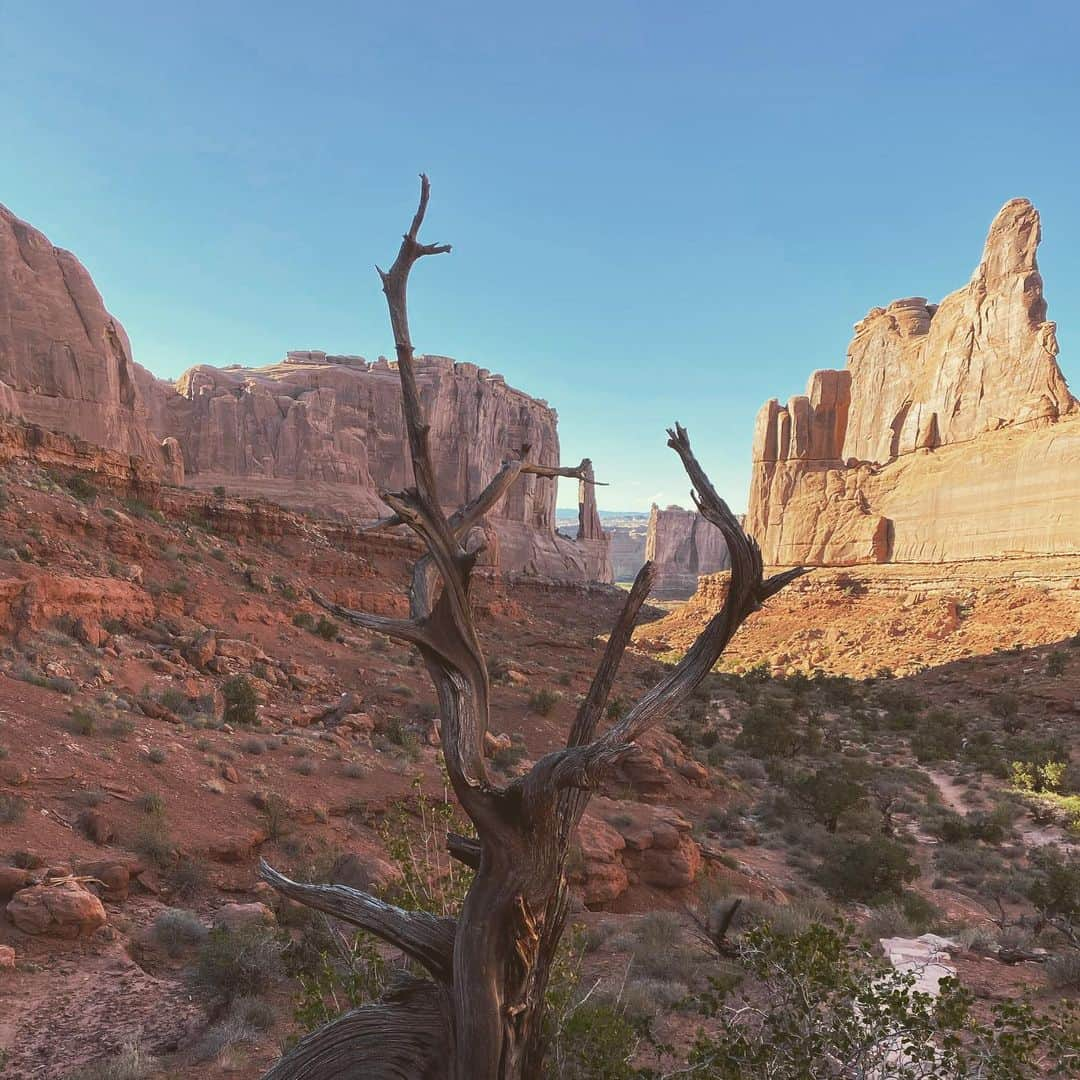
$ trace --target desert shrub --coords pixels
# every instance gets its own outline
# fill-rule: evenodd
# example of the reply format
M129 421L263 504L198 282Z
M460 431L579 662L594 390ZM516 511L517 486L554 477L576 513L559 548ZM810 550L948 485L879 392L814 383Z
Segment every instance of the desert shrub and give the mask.
M768 927L770 931L783 936L791 936L803 933L813 925L828 925L837 922L837 911L826 901L813 897L793 897L790 903L781 905L755 898L743 898L732 924L733 930L744 930L755 927ZM708 921L710 928L715 928L731 902L727 899L718 901L710 908Z
M1067 769L1067 763L1063 761L1037 763L1039 762L1013 761L1010 767L1011 778L1014 786L1021 791L1035 793L1055 792L1060 789Z
M911 750L917 761L924 763L934 761L954 761L960 754L964 745L966 724L962 719L944 710L930 710L919 722L911 738Z
M266 745L262 740L253 737L244 740L241 747L244 753L255 755L262 755L266 750Z
M379 998L388 985L388 966L378 949L374 938L364 933L346 935L333 928L333 943L321 948L304 965L303 970L295 972L300 987L294 1002L294 1017L304 1030L312 1030L334 1019L343 1012Z
M839 899L866 903L885 902L891 897L898 897L902 894L903 886L918 877L919 869L910 859L907 849L901 844L886 837L879 836L866 839L851 839L836 843L821 864L816 876L825 889Z
M76 706L70 712L66 727L74 734L87 737L92 736L97 732L98 717L92 710L81 706Z
M132 844L133 850L161 868L171 863L175 850L167 822L162 815L155 815L150 817L136 829Z
M98 498L98 489L90 482L80 475L75 475L65 480L64 485L73 496L81 501L92 502Z
M1048 916L1061 918L1080 923L1080 856L1073 855L1067 856L1057 848L1043 848L1031 853L1033 876L1027 891L1028 897L1037 908Z
M189 856L181 856L169 870L168 879L172 897L176 899L183 899L191 896L198 892L205 884L208 876L206 866L200 861Z
M307 611L297 611L292 618L292 624L297 627L308 630L313 630L315 625L315 620L313 615Z
M537 691L530 695L528 703L530 709L543 716L549 715L560 699L560 694L545 688Z
M1015 693L1004 691L991 696L989 703L990 711L1000 719L1007 720L1016 716L1019 709L1019 700Z
M225 682L222 687L224 705L223 722L236 726L250 725L257 723L257 695L251 682L245 675L234 675Z
M739 963L751 978L749 991L708 992L697 997L700 1010L713 1019L708 1030L699 1030L686 1074L699 1080L741 1080L746 1077L768 1077L772 1080L838 1080L852 1076L992 1077L1027 1080L1043 1075L1042 1062L1074 1060L1080 1049L1076 1008L1068 1004L1039 1014L1027 1003L1010 1001L993 1004L989 1020L980 1019L973 995L952 978L942 980L939 999L911 992L916 975L897 972L850 939L850 930L812 926L798 935L784 937L766 928L754 928L740 942ZM898 1049L904 1057L903 1072L895 1064Z
M583 943L581 934L575 932L567 935L555 960L547 989L543 1022L546 1051L542 1080L646 1080L652 1073L634 1068L631 1062L647 1029L647 1022L636 1021L619 996L595 994L593 986L583 987L582 974Z
M8 825L17 823L24 817L27 805L26 800L19 796L7 793L0 792L0 825Z
M782 711L775 705L755 705L743 721L741 730L734 743L735 747L760 758L771 757L791 757L802 748L804 740L791 713Z
M1074 991L1080 991L1080 951L1073 950L1050 959L1045 966L1047 980L1053 988Z
M339 632L339 628L337 623L325 616L320 616L314 627L313 632L319 637L327 641L333 641L337 639Z
M124 739L134 733L136 725L129 717L116 717L110 723L108 727L109 734L117 738Z
M280 796L272 793L266 796L262 805L268 839L278 840L287 835L292 821L293 813L287 801Z
M64 1080L148 1080L157 1072L158 1064L153 1056L137 1042L129 1042L117 1052L92 1064L67 1074Z
M164 799L158 793L151 792L141 794L136 801L136 805L148 816L159 816L165 814L166 806Z
M800 777L791 788L795 798L806 807L814 819L824 826L829 833L836 833L840 816L860 805L867 795L863 786L852 777L850 769L843 765L831 765Z
M643 916L634 928L630 948L633 959L633 971L638 974L661 979L672 979L680 975L685 976L687 960L683 943L683 933L678 917L670 912L656 911Z
M270 930L253 926L235 930L220 928L211 930L200 948L193 976L194 984L203 991L229 1001L244 996L256 996L267 992L282 973L282 945Z
M166 908L156 917L151 930L151 935L155 943L166 951L169 956L177 957L187 950L200 944L207 938L209 931L194 912L177 908Z
M1048 676L1057 678L1064 674L1068 659L1067 654L1061 651L1055 651L1048 657L1046 665L1046 672Z
M386 899L409 909L427 911L437 915L452 916L458 911L472 881L472 872L450 857L446 849L447 832L467 832L452 802L430 798L424 793L421 780L418 776L412 783L413 799L396 801L384 817L379 830L387 856L401 872L401 881L387 890Z
M934 850L934 866L937 873L954 877L966 886L977 889L990 878L1004 870L1004 861L997 852L968 841L957 843L941 844Z
M168 757L167 751L161 747L153 747L148 751L147 756L148 760L154 764L164 764Z

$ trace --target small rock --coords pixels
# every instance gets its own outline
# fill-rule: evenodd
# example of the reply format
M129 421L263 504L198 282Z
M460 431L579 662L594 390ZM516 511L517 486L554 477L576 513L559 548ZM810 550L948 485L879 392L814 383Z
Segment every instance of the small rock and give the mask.
M14 948L6 945L0 945L0 970L14 970L16 966L16 956Z

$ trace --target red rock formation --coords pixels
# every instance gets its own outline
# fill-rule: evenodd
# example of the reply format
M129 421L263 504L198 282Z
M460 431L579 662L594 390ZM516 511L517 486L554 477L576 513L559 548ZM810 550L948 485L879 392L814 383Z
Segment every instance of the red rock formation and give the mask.
M646 540L645 558L656 563L657 569L653 595L659 598L688 598L696 591L699 575L718 572L729 567L728 550L723 537L718 529L695 512L672 506L662 510L654 504L651 509Z
M916 297L874 309L856 326L846 370L813 372L805 395L792 398L786 407L772 399L759 412L755 429L748 529L759 540L767 563L843 564L895 561L943 561L1013 554L1047 554L1080 551L1080 503L1069 488L1080 462L1080 431L1076 404L1057 365L1055 325L1049 322L1035 255L1041 232L1038 213L1027 200L1012 200L1000 211L990 229L982 259L969 284L933 306Z
M0 412L45 428L75 435L108 450L144 457L163 480L209 489L221 484L237 494L261 495L285 505L369 521L386 513L377 495L379 488L399 488L410 484L397 373L390 364L315 352L290 353L282 363L258 369L193 367L174 384L160 380L133 363L126 333L107 311L87 272L70 253L54 248L44 236L0 206ZM457 506L475 496L508 456L517 456L528 445L532 462L558 465L557 414L545 403L507 386L501 377L473 365L433 356L416 360L441 488ZM530 474L522 477L492 515L489 558L505 570L564 580L611 580L608 543L594 510L583 518L579 544L555 534L555 480Z
M73 434L100 446L142 456L164 469L166 463L157 437L152 433L138 384L143 372L132 362L130 344L122 326L108 314L88 272L70 252L53 247L44 235L0 205L0 410L44 427Z

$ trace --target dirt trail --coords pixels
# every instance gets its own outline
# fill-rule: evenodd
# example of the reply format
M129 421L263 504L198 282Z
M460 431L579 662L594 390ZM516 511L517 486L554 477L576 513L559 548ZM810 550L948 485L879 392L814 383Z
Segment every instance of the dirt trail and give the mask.
M1018 824L1019 837L1025 846L1037 848L1056 844L1068 853L1079 846L1061 827L1053 824L1038 824L1026 818ZM935 785L945 806L962 816L968 812L968 807L963 798L966 789L948 774L932 770L923 770Z

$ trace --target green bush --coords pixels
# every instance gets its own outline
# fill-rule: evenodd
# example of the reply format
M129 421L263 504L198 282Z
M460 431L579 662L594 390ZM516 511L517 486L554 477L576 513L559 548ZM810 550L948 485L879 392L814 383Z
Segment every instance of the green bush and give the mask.
M224 722L234 726L251 725L257 723L257 695L251 682L245 675L234 675L222 685L222 693L225 702L223 716Z
M170 957L178 957L187 950L203 943L210 932L194 912L176 908L167 908L158 914L151 929L151 935L155 943L166 951Z
M337 623L325 616L320 616L314 627L314 633L319 637L327 641L335 641L339 634L339 628Z
M832 895L842 900L866 903L879 903L902 894L904 885L914 880L919 874L918 866L911 861L907 849L899 843L883 836L864 839L851 839L838 842L826 856L817 873L818 880Z
M533 693L530 697L528 703L530 709L540 715L545 716L550 714L560 699L560 694L545 688Z
M735 747L760 758L771 757L792 757L803 747L804 739L797 721L792 712L783 712L773 704L753 706L743 722L741 730L734 743Z
M699 1029L686 1074L696 1080L744 1080L763 1076L775 1080L842 1080L854 1076L953 1078L974 1076L1029 1080L1044 1076L1043 1062L1075 1062L1080 1046L1077 1010L1070 1002L1038 1014L1029 1003L1012 1000L992 1004L984 1021L973 996L953 978L942 979L939 998L912 992L915 974L897 972L852 940L848 929L839 932L819 925L793 936L778 935L766 928L755 928L740 942L739 959L753 989L713 991L697 996L700 1010L713 1019L707 1029Z
M835 833L841 816L859 805L866 798L866 792L862 785L853 779L848 768L842 765L832 765L804 775L797 780L792 789L795 797L807 807L813 818L824 826L828 832Z
M1046 666L1046 672L1048 676L1057 678L1064 674L1067 662L1067 654L1060 651L1054 651L1048 658Z
M192 980L199 989L228 1001L244 996L256 996L266 993L281 975L283 946L270 930L260 927L250 927L237 930L218 928L210 931L200 949Z

